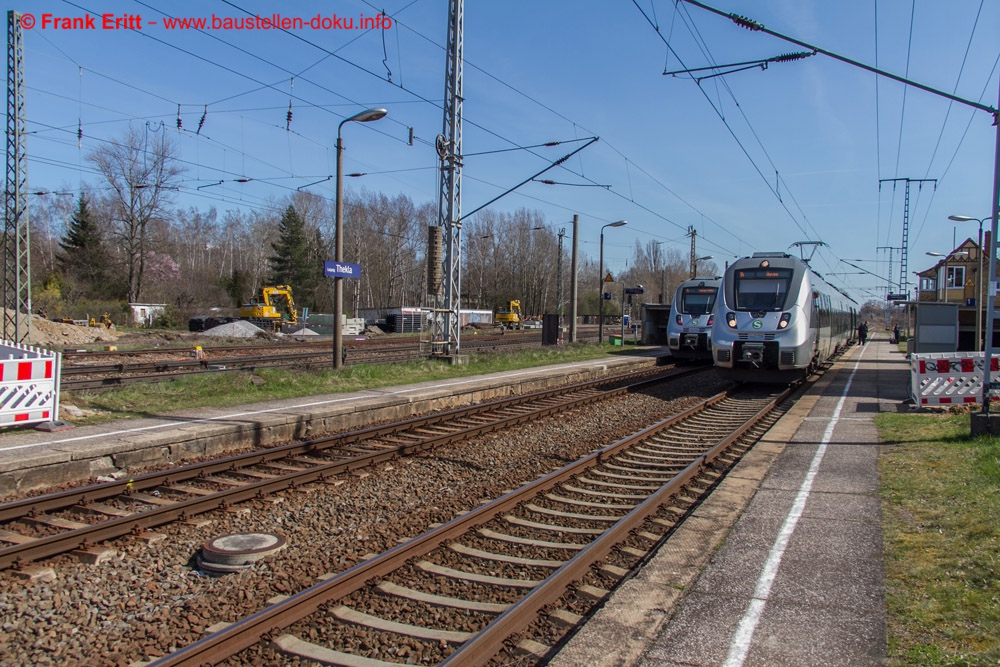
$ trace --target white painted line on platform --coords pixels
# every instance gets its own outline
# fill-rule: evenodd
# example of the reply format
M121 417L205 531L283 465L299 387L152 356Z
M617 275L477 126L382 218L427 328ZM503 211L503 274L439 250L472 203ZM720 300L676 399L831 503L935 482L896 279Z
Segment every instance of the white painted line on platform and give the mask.
M831 440L856 372L859 367L866 347L862 347L856 363L846 383L845 387L832 415L800 489L772 547L757 584L749 605L733 637L724 667L742 667L749 652L754 633L761 618L773 584L789 541L803 512L828 444Z
M166 428L174 428L191 424L216 422L220 422L257 415L289 411L305 408L333 404L356 399L356 393L331 399L266 409L244 411L216 417L194 419L181 421L172 421L146 426L97 433L88 435L64 438L20 445L0 446L0 452L6 452L32 448L106 438ZM427 387L405 387L400 389L380 390L371 390L390 395L401 395L427 390ZM455 387L482 381L481 377L449 381L435 385L435 388ZM517 372L509 372L507 377L531 376L547 372L550 368L541 367L533 369L527 369ZM579 362L562 366L568 370L596 365L594 362ZM171 419L167 416L158 419ZM607 364L602 359L601 364Z

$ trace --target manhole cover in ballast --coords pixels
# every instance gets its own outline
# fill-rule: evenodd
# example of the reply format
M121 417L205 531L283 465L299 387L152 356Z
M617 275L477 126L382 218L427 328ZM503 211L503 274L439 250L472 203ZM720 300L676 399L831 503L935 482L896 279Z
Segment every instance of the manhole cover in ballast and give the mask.
M228 535L214 538L205 542L202 547L201 554L203 561L222 565L238 566L250 564L284 548L286 544L286 538L280 535L267 533L245 533Z

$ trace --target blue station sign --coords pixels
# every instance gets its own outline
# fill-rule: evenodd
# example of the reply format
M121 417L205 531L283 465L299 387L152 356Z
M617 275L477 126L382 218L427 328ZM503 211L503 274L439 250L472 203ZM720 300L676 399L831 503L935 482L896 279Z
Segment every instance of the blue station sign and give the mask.
M361 276L361 265L342 262L324 261L324 276L329 277L335 277L359 279Z

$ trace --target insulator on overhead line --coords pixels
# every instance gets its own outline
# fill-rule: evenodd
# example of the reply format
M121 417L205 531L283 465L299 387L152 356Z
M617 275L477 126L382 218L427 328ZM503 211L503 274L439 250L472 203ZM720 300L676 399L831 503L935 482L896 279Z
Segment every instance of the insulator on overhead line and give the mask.
M182 128L181 105L178 104L176 122L176 126L179 133L183 128Z
M805 58L815 55L815 52L797 52L793 53L783 54L771 59L775 62L787 62Z
M198 127L196 133L196 134L200 135L201 130L205 122L207 115L207 103L204 108L203 114L199 121Z
M763 25L749 18L730 13L729 17L738 25L753 31L759 30L763 29Z

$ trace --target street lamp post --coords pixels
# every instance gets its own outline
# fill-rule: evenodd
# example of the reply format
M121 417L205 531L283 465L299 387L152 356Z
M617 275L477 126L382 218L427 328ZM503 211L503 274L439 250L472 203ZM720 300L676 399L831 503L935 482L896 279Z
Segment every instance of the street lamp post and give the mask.
M349 117L339 123L338 128L336 146L336 196L335 219L335 262L343 263L343 232L342 228L343 206L343 192L342 159L343 147L341 135L344 124L351 122L368 122L381 119L387 114L387 110L383 108L371 108ZM333 364L335 370L340 370L343 365L343 351L342 326L341 321L343 309L343 277L335 276L333 352Z
M984 284L982 279L983 271L983 258L985 255L983 248L983 224L991 218L985 218L979 219L968 216L960 215L952 215L947 218L952 221L963 222L969 222L974 221L978 223L978 264L976 286L976 346L975 351L979 352L983 350L983 345L982 318L983 308L982 289Z
M714 259L714 256L706 256L702 257L697 257L694 264L696 268L696 274L697 272L697 262L704 261L706 261ZM698 276L692 275L691 277L692 279Z
M599 289L599 344L603 343L603 331L604 323L603 319L604 309L604 296L603 289L604 275L603 253L604 229L608 227L620 227L627 224L627 220L621 220L601 226L599 250L599 281L598 285Z
M571 296L569 334L569 343L577 343L577 322L578 308L577 304L578 288L578 258L577 254L578 248L578 237L579 215L574 213L573 220L573 242L571 256Z

